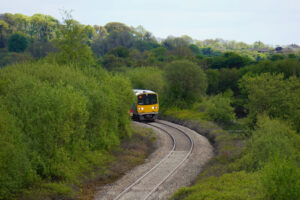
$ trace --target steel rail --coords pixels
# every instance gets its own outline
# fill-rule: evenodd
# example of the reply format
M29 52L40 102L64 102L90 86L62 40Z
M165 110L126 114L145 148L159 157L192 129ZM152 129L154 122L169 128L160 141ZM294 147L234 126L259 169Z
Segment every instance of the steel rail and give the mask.
M177 128L164 123L158 122L156 122L156 123L164 125L177 130L182 133L189 139L191 146L189 151L182 161L168 174L165 178L150 191L143 199L143 200L147 200L158 188L161 185L177 170L190 155L193 149L194 145L194 143L191 137L183 131L182 130ZM157 127L157 126L152 125L152 126ZM163 130L166 132L168 131Z
M191 145L189 150L185 157L183 159L170 173L149 192L142 200L147 200L158 188L160 186L179 168L190 155L194 147L194 143L191 137L183 131L180 129L161 122L155 122L157 123L175 129L180 132L184 134L188 139L189 140ZM167 131L160 127L156 126L152 124L148 124L148 125L156 128L168 134L171 138L173 142L173 147L171 151L158 163L152 168L144 174L138 179L133 183L125 189L116 197L112 200L117 200L121 197L127 192L134 186L150 173L154 170L164 161L173 153L176 146L176 142L174 137Z
M170 152L159 162L147 172L138 179L133 183L130 185L120 193L118 193L120 194L113 199L113 200L117 200L127 192L135 185L150 173L154 170L164 161L172 154L176 146L176 142L174 138L171 134L164 130L158 127L155 127L161 130L169 135L173 142L173 146ZM154 125L149 125L152 126Z

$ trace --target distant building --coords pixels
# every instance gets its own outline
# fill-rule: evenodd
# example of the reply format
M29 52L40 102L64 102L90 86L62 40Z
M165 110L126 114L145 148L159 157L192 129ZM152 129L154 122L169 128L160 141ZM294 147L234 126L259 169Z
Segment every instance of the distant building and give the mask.
M279 46L275 48L275 51L278 53L282 51L283 49L283 48Z
M285 47L293 51L296 51L300 49L300 45L299 47L297 44L290 44L292 45L287 45L289 46Z

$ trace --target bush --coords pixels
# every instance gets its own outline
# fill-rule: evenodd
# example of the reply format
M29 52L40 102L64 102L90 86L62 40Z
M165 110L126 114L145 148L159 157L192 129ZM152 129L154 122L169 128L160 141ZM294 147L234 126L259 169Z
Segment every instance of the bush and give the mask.
M240 172L236 172L229 174L222 175L221 177L211 177L204 180L200 181L190 188L182 188L177 192L175 194L171 199L178 200L197 200L201 199L218 200L222 199L226 200L247 199L261 199L261 189L259 184L256 184L260 181L257 173L247 173L242 171Z
M278 120L272 120L265 116L261 116L258 120L258 127L253 133L250 143L248 147L247 154L242 158L245 162L244 167L251 171L256 170L263 168L265 164L272 160L275 156L282 157L286 157L290 159L295 160L297 155L295 150L298 149L299 151L299 145L300 139L296 132L292 130L289 126Z
M215 96L211 96L207 103L205 112L209 119L218 123L226 123L231 122L235 119L234 108L230 106L231 101L230 98L225 97L221 95L217 95Z
M292 122L293 126L300 132L300 110L297 106L299 101L300 95L300 81L297 77L292 77L286 80L282 74L276 75L272 75L267 73L257 76L253 77L249 76L244 76L240 82L240 86L244 92L248 94L248 107L250 111L249 118L253 124L255 124L256 119L259 114L265 113L272 118L278 118Z
M24 144L22 140L24 139L20 129L16 128L16 122L15 118L6 111L3 106L3 102L0 100L0 199L8 199L11 195L27 185L30 181L30 179L34 179L31 169L30 163L27 155L28 151L26 144Z
M265 199L288 200L293 200L300 199L300 171L295 164L291 161L287 159L281 158L276 157L276 158L265 166L263 170L261 179L262 183L264 189Z
M102 69L86 68L81 70L70 66L60 66L39 62L39 63L10 66L0 70L1 90L1 104L7 108L7 116L11 115L17 122L10 126L13 130L0 126L1 133L0 140L0 157L1 161L0 168L0 191L9 199L17 190L33 186L27 180L27 174L32 174L28 177L35 177L44 181L55 181L68 183L74 181L83 173L102 163L105 156L105 151L110 150L119 144L122 138L130 136L130 119L128 114L133 98L132 90L129 81L121 77L113 77ZM0 125L11 119L3 116L4 122L1 120Z

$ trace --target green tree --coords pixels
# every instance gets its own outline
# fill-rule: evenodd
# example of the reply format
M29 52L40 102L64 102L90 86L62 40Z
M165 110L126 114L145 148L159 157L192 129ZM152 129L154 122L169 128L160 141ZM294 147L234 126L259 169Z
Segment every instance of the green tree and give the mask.
M299 105L300 99L300 81L297 77L292 77L286 80L284 78L283 74L273 75L268 73L264 73L256 77L244 76L240 82L240 86L244 92L248 95L248 107L250 112L249 117L253 123L255 122L257 115L260 114L265 113L272 118L278 118L290 121L296 127L299 132L300 128L300 109Z
M238 91L238 81L240 77L237 69L235 68L230 69L224 68L222 68L219 72L219 89L221 92L225 92L226 90L230 89L234 92L237 93Z
M5 44L8 30L9 26L4 20L0 20L0 48L6 47L5 46Z
M104 26L108 33L117 32L129 32L132 30L129 27L122 23L118 22L112 22L108 23Z
M64 20L64 24L60 26L59 35L57 40L57 44L59 51L57 55L57 61L62 64L70 63L75 64L81 66L92 66L95 62L93 57L93 53L89 47L86 43L88 39L85 28L76 21L72 19L71 14L66 14L66 18Z
M133 87L137 89L148 89L153 90L159 94L160 95L162 95L165 84L163 77L163 71L156 67L152 67L148 66L146 67L132 68L127 70L125 74L131 81Z
M205 71L207 77L208 83L207 93L210 94L217 94L219 91L219 81L220 75L218 70L210 69Z
M45 42L54 38L54 33L57 29L58 25L58 21L54 18L48 15L38 14L36 14L32 16L29 21L30 21L29 33L31 38L36 40Z
M25 50L28 46L28 41L27 39L23 34L19 33L14 33L16 34L12 34L8 39L8 50L12 52L24 52Z
M174 61L168 65L165 69L165 76L169 94L168 95L168 101L175 104L188 105L200 99L200 97L204 95L206 91L207 87L207 81L205 73L202 71L200 67L193 63L189 61L185 60L179 61Z

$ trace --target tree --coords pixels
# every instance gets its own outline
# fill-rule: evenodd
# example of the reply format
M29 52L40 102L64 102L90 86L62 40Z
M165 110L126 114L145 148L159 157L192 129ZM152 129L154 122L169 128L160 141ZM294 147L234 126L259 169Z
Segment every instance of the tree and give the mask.
M257 41L253 43L253 48L258 49L263 48L267 48L267 47L264 43L260 41Z
M258 114L266 113L269 117L274 118L279 118L285 120L290 121L299 132L300 128L300 109L299 105L300 97L300 80L295 77L291 77L285 81L283 74L273 75L269 73L265 73L258 76L252 77L248 76L244 76L240 82L240 86L243 91L247 93L248 97L248 107L250 111L249 116L250 120L255 123Z
M207 86L207 81L205 73L201 69L200 67L193 63L189 61L185 60L179 61L174 61L167 66L165 70L165 76L169 94L168 96L169 98L168 100L175 104L182 105L188 105L196 101L205 94Z
M58 37L57 44L59 51L57 55L57 61L62 64L70 63L82 66L89 66L95 63L93 56L93 54L91 50L86 43L88 39L85 28L76 21L72 19L70 14L66 13L66 17L63 25L61 25Z
M122 23L118 22L112 22L108 23L104 26L108 33L117 32L131 32L131 29L129 27Z
M218 70L209 69L205 71L208 81L208 85L207 92L209 94L217 94L219 91L219 79L220 75Z
M58 25L58 21L54 18L48 15L36 14L30 18L30 24L29 33L32 39L34 38L34 39L45 42L53 38L54 36L54 29L55 31Z
M8 29L8 25L5 21L1 20L0 21L0 48L6 47L5 46L5 42Z
M221 92L225 92L226 90L230 89L234 92L237 93L238 91L238 81L240 77L237 69L235 68L229 69L225 68L221 68L219 72L219 89Z
M19 33L14 33L16 34L12 34L8 39L8 50L12 52L24 52L25 50L28 46L28 41L27 39L23 34Z
M112 54L118 57L122 58L126 58L130 56L130 52L128 48L120 46L120 47L115 48L109 51L109 52L107 53Z
M232 52L227 52L219 56L218 56L214 59L211 67L215 69L226 68L240 68L244 66L251 61L246 57L244 57L236 53Z

